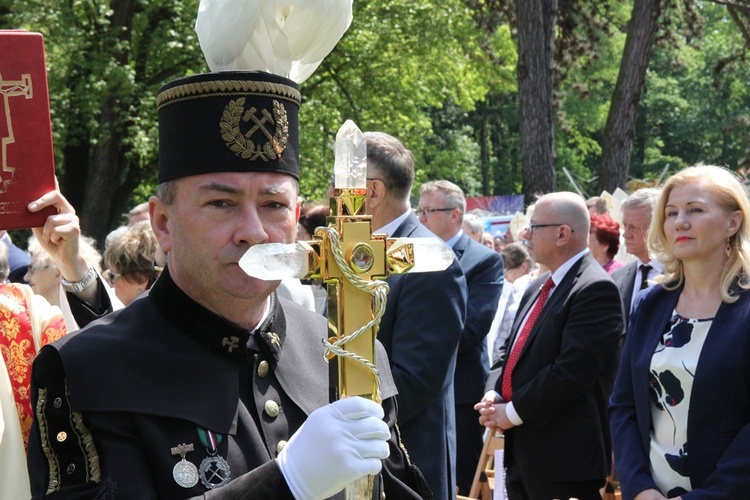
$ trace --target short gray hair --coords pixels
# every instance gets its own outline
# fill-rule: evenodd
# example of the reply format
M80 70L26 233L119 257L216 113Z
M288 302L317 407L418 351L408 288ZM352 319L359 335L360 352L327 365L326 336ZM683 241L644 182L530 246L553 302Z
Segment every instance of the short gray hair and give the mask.
M452 182L445 180L436 180L438 181L425 182L420 189L420 195L429 194L443 193L447 201L451 208L459 209L462 221L466 208L466 203L465 196L462 189Z
M621 210L628 209L648 209L649 212L653 212L654 207L661 192L661 189L657 188L643 188L635 191L626 199L621 203Z

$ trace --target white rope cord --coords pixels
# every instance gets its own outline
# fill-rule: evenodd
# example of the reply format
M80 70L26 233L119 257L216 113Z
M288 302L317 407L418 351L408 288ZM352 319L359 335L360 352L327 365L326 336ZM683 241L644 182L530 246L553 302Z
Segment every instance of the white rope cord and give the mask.
M385 311L387 295L389 288L387 282L378 280L369 281L362 278L350 268L343 253L338 232L333 227L325 227L324 229L328 234L330 246L335 260L346 279L356 288L373 296L373 308L375 312L373 319L352 334L340 338L332 343L324 338L323 342L326 348L326 355L332 354L352 359L366 366L372 373L375 379L378 399L380 399L380 375L375 365L367 359L355 353L345 350L342 346L358 337L370 328L378 325Z

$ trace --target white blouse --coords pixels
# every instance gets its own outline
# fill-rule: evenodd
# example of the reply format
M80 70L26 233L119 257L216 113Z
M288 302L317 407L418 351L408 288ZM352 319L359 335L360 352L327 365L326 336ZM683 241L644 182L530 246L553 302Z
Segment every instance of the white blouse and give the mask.
M668 330L663 336L652 358L650 368L651 416L650 462L652 477L662 494L671 497L692 491L687 464L689 445L687 441L687 429L691 392L698 360L713 319L693 319L685 318L674 312Z

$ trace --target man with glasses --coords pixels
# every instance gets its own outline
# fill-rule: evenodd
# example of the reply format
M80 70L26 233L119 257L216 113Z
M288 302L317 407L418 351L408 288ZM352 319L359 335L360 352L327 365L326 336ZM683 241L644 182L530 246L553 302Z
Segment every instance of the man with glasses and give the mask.
M390 287L386 309L380 325L378 336L388 354L398 394L398 422L404 444L415 464L422 470L435 498L443 500L455 497L456 437L453 380L458 345L466 314L466 281L460 265L456 260L442 272L391 275L387 280ZM420 223L411 209L409 199L414 178L414 158L398 139L384 133L370 132L365 134L367 145L367 212L371 215L373 231L393 237L436 237ZM445 217L454 209L441 205L423 213L428 217Z
M509 499L576 498L583 500L601 500L599 489L603 486L611 464L611 449L606 411L616 369L622 321L619 293L613 281L588 251L589 214L583 199L574 193L561 192L543 195L537 202L531 223L523 236L539 261L550 270L531 283L522 297L506 348L507 354L501 366L491 370L487 385L488 392L476 407L485 426L502 430L505 436L506 483Z
M462 229L466 205L465 196L460 187L448 181L441 180L426 183L421 186L418 210L420 221L452 248L464 271L468 288L467 314L459 345L454 381L457 441L457 481L460 495L468 495L483 445L484 427L478 423L473 405L482 397L489 370L488 352L485 340L496 311L503 284L503 260L497 252L475 241Z
M623 304L623 314L626 328L629 316L633 311L636 295L653 284L656 277L662 273L663 265L657 260L650 258L647 243L647 238L652 216L653 208L660 193L660 189L652 188L642 188L632 193L621 205L622 215L622 230L627 252L635 256L636 260L612 273L612 277L620 290Z

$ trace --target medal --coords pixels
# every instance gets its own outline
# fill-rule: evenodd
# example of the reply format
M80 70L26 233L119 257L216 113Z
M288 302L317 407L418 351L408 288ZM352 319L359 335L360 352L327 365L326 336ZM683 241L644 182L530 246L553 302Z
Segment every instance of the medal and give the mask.
M171 455L180 455L181 459L174 467L172 472L175 482L183 488L190 488L196 485L198 481L198 470L192 462L187 461L185 457L187 453L194 450L193 444L183 444L185 443L171 449Z
M203 459L199 467L199 474L201 482L206 488L211 489L217 488L225 485L229 483L231 479L231 474L228 462L218 454L218 445L221 441L223 436L201 427L197 426L198 437L201 443L206 449L209 455Z
M205 457L200 465L199 471L201 481L206 488L211 489L217 488L229 483L231 474L229 469L229 465L223 457L216 455Z

